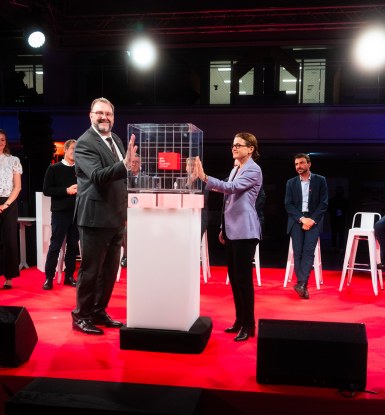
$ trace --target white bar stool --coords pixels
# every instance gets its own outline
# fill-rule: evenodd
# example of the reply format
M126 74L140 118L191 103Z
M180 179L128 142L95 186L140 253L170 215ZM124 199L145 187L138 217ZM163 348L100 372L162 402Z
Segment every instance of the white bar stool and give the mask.
M58 262L56 270L57 278L57 284L59 284L61 283L62 275L64 268L64 263L66 248L66 238L64 238L64 240L60 250L58 258Z
M260 263L259 246L259 242L258 245L257 244L256 249L254 259L255 267L256 271L257 285L260 286L261 286L261 280L260 267ZM226 285L227 284L229 284L229 277L227 273Z
M382 271L377 269L377 263L381 263L380 254L380 248L374 234L374 223L382 217L379 213L365 212L357 212L353 218L352 228L349 230L345 254L339 290L342 291L344 284L346 273L348 272L347 286L349 286L351 282L353 273L354 270L361 271L366 271L371 273L372 283L374 294L378 296L378 284L377 277L379 281L381 289L383 289ZM362 264L356 263L356 256L359 240L367 241L368 244L370 264ZM361 219L360 226L356 226L356 220ZM367 268L362 268L364 266Z
M59 253L58 260L58 262L56 270L57 284L61 284L62 274L64 270L64 264L66 249L66 237L65 237ZM80 244L80 240L78 244L79 246L79 250L80 256L81 258Z
M123 245L121 248L121 252L119 262L119 267L117 273L116 281L118 282L120 281L121 273L122 266L121 265L121 259L124 254L124 248Z
M202 271L204 282L207 283L209 277L210 279L211 275L209 257L208 242L207 229L202 236L201 247L201 256L200 254L201 259Z
M320 289L320 285L323 284L322 269L321 253L320 244L320 237L318 239L315 251L314 260L313 266L314 270L316 285L317 289ZM292 238L290 238L289 248L288 253L286 269L284 282L283 286L286 287L287 283L291 281L294 268L294 256L292 242Z

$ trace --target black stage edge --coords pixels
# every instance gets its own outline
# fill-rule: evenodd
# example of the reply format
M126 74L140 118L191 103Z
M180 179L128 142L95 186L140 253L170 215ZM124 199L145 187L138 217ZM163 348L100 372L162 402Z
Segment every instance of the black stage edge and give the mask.
M200 407L201 403L202 389L198 388L135 384L50 378L37 378L5 403L5 415L29 415L34 412L43 415L69 415L110 415L114 414L169 415L197 415L201 413Z
M135 350L176 353L199 354L204 350L210 337L213 327L211 318L207 317L199 317L188 331L168 330L154 329L132 328L124 326L120 328L120 349L125 350Z

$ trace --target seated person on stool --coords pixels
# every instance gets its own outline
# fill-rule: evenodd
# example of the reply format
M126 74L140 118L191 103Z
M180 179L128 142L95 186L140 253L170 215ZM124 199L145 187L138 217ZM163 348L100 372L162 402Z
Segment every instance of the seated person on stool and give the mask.
M294 288L300 298L309 299L309 294L307 288L309 276L313 266L314 260L314 255L321 229L324 215L327 211L328 205L328 190L325 177L310 172L311 162L310 157L306 154L300 153L294 156L294 163L298 176L290 179L286 183L285 206L288 216L287 233L291 236L292 240L294 259L294 268L298 281Z
M64 144L64 158L59 162L49 166L44 177L43 194L51 197L51 237L45 265L45 270L46 280L42 288L45 290L52 290L53 286L53 279L55 277L59 254L65 238L66 239L65 264L65 272L64 285L76 287L76 282L73 276L76 268L76 257L78 252L79 234L77 226L74 222L74 213L77 190L77 180L75 172L74 152L76 140L67 140Z
M380 246L381 261L377 266L378 269L385 270L385 214L380 220L375 223L374 228L375 236Z

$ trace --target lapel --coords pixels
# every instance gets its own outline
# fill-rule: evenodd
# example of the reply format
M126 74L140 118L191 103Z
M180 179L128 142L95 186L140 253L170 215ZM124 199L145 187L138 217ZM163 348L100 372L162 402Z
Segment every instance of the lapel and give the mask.
M297 180L295 182L295 192L297 196L297 201L299 209L302 210L302 199L303 199L302 195L302 191L301 180L299 176L297 176Z
M103 139L94 131L92 127L89 129L96 138L96 142L98 143L100 151L105 154L108 154L108 158L109 156L115 164L115 160L112 151L108 148L107 143L105 143ZM118 147L124 159L125 153L124 149L122 146L120 140L116 140L116 139L113 133L111 133L111 137Z
M238 171L239 167L237 166L235 167L234 167L230 173L229 180L228 180L229 182L233 181Z
M107 147L108 143L105 143L103 139L102 138L98 136L98 142L100 149L104 154L108 155L108 156L111 160L111 162L115 163L115 159L113 154L111 150Z
M111 132L111 136L118 148L123 158L125 157L125 150L120 139L117 139L117 138L114 133Z

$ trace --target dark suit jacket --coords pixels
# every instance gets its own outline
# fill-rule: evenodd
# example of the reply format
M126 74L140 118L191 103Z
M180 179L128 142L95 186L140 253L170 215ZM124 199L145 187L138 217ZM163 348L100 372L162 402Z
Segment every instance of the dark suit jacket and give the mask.
M309 217L313 219L317 224L320 230L322 230L322 224L324 215L327 211L328 205L328 192L326 180L323 176L311 173L309 192ZM299 221L299 219L303 216L302 211L302 192L300 178L301 177L297 176L288 180L286 185L285 206L288 216L287 233L290 234L293 224Z
M98 134L97 134L91 126L77 141L75 148L75 164L78 186L75 209L75 217L79 226L114 228L117 227L124 227L126 219L127 205L127 171L122 161L115 162L111 151L106 145ZM116 134L112 133L112 137L117 145L122 155L126 155L122 141Z

